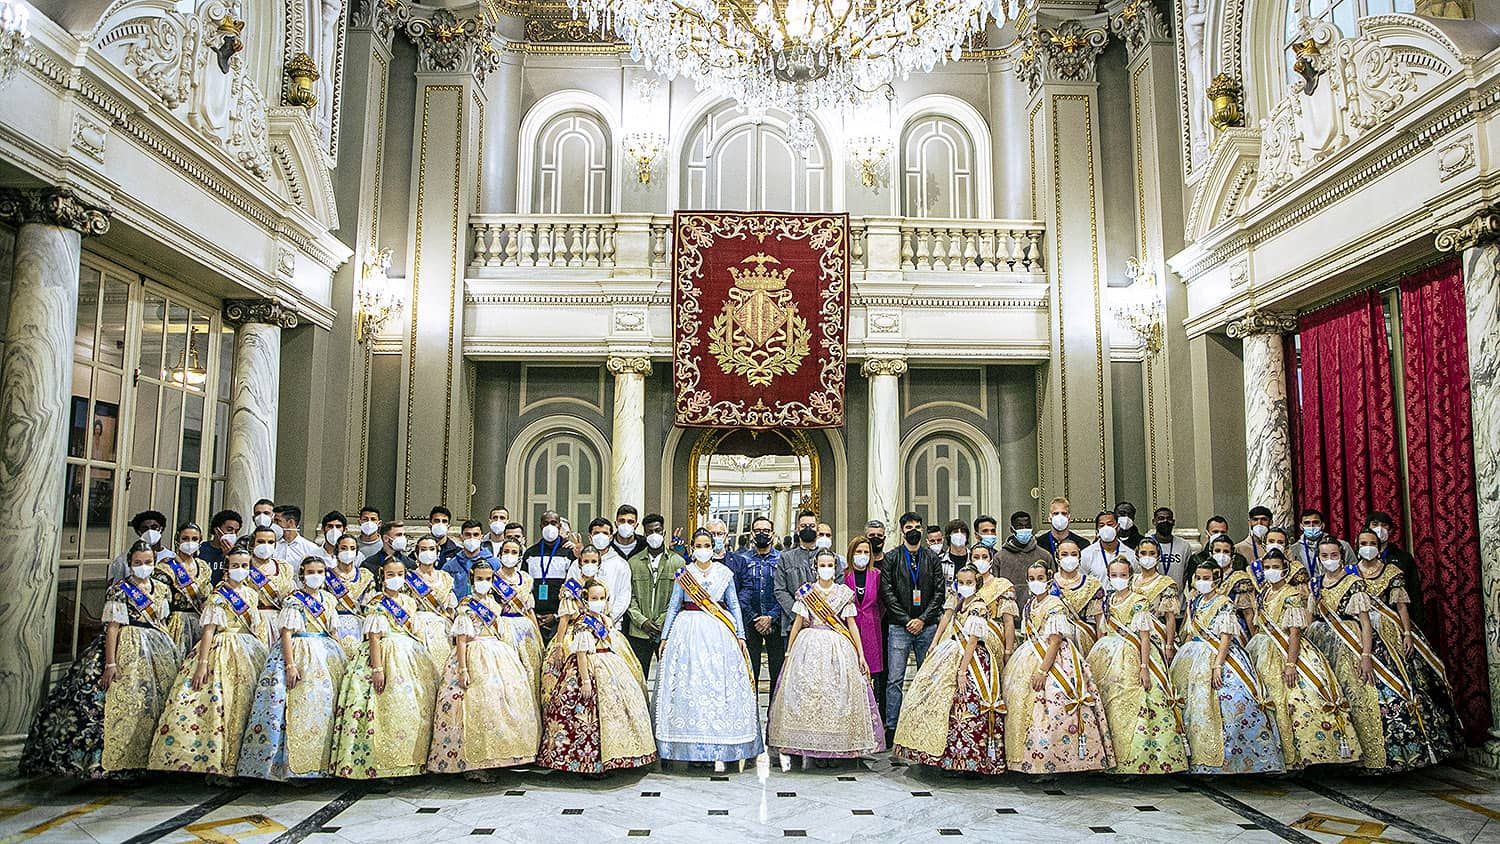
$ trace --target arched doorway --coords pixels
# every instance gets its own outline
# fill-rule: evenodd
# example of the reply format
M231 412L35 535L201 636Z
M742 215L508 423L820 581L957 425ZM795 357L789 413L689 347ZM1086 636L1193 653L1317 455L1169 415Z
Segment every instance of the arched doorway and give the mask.
M782 536L798 511L805 509L822 512L822 463L818 451L806 432L799 430L706 429L697 436L688 459L688 532L716 517L727 522L732 537L747 537L751 521L758 516L769 515Z

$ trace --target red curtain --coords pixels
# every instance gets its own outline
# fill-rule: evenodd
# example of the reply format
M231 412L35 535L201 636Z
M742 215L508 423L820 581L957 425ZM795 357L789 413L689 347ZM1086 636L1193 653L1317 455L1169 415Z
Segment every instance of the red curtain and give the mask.
M1298 432L1300 451L1296 465L1300 506L1317 508L1325 514L1328 529L1336 536L1351 539L1371 510L1401 513L1390 359L1382 300L1373 290L1302 316L1298 321L1301 346L1301 396Z
M1410 545L1424 584L1425 626L1446 666L1454 687L1455 702L1471 743L1484 742L1491 723L1485 653L1480 557L1464 297L1461 262L1456 259L1404 278L1400 284L1400 318L1403 348L1407 452L1407 482L1411 510Z

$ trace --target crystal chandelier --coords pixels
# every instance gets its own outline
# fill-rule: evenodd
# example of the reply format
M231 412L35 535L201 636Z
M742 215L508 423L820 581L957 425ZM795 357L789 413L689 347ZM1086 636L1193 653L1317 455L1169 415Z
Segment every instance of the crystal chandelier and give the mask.
M694 80L700 90L715 90L752 109L779 107L793 114L787 139L800 150L810 147L814 137L810 114L820 108L850 110L863 104L871 94L916 70L929 71L938 63L959 59L964 44L993 17L999 26L1015 15L1019 0L567 0L575 16L584 16L591 28L609 27L631 46L631 57L672 79L680 75Z
M9 82L14 75L19 64L26 60L30 35L28 9L13 0L0 0L0 87Z

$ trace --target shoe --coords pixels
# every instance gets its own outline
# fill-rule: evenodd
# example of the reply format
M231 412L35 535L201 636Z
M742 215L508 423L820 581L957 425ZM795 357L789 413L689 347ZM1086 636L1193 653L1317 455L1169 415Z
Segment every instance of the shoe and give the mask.
M893 746L896 730L889 728L885 732L885 736L886 746L889 747Z

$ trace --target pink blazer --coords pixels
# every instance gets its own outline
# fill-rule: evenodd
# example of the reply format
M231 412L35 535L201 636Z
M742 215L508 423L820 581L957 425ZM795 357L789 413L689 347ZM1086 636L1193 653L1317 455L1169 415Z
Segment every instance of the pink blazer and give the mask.
M856 619L866 663L872 673L884 671L884 625L882 615L882 608L879 595L881 570L872 565L866 572L866 588L862 599L855 597L858 614ZM858 595L853 568L845 572L845 585Z

